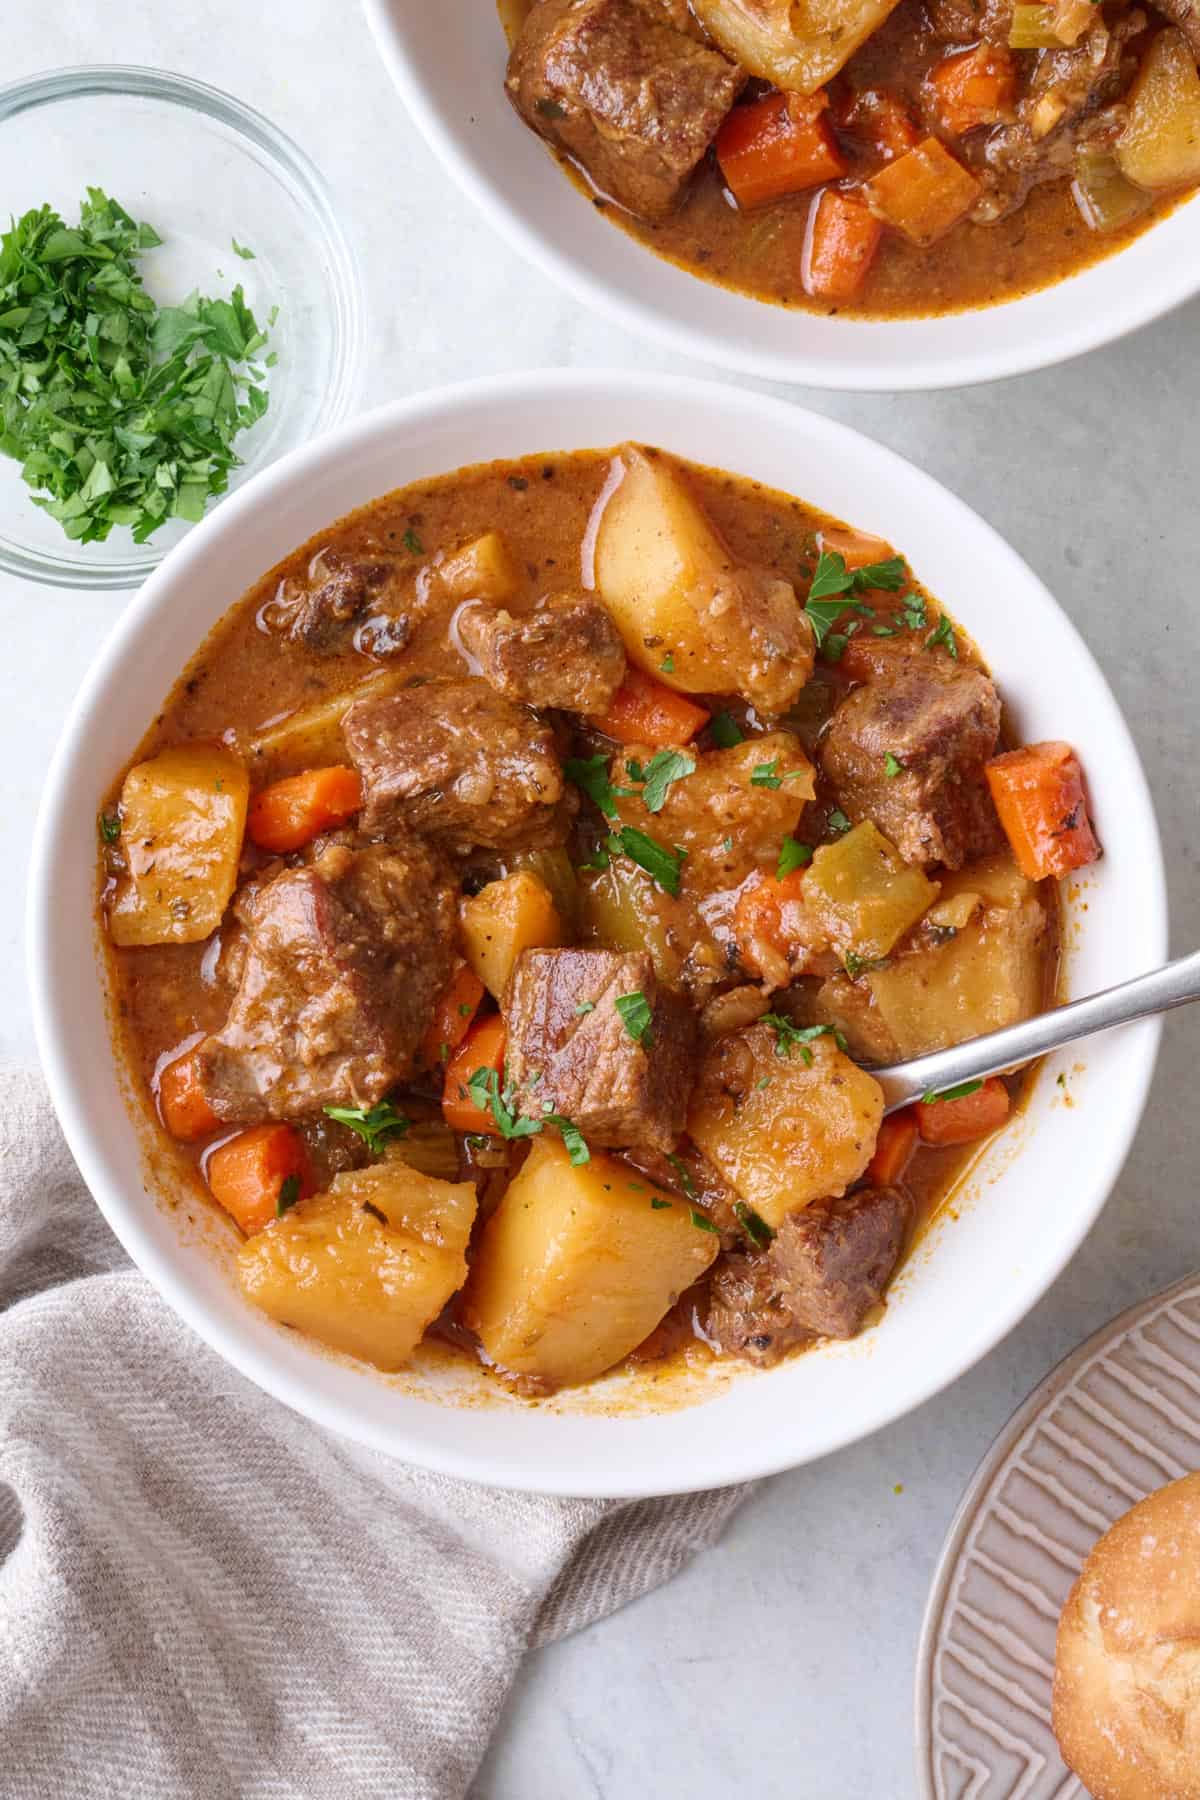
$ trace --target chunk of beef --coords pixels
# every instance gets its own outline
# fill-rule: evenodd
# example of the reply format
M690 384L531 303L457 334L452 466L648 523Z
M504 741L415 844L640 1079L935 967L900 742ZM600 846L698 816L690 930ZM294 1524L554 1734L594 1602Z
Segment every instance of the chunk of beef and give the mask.
M693 1012L682 998L659 988L649 954L563 949L525 951L517 962L506 997L508 1078L515 1092L514 1108L528 1118L552 1111L573 1121L591 1145L614 1147L643 1146L670 1152L682 1133L695 1070L697 1029ZM616 1001L641 994L650 1011L649 1027L636 1038Z
M868 1313L882 1298L902 1253L911 1222L911 1200L900 1188L864 1189L814 1204L785 1218L767 1250L727 1255L716 1267L710 1287L707 1331L725 1353L766 1366L779 1360L794 1345L816 1337L853 1338L860 1330Z
M606 711L625 676L626 660L622 639L606 609L595 601L564 596L554 598L531 613L514 618L507 610L475 602L460 610L456 624L461 643L478 661L483 677L505 698L541 708L557 708L596 715Z
M710 48L668 23L661 8L644 7L633 0L539 0L528 16L511 54L506 85L513 104L532 129L580 162L598 189L634 213L654 221L669 216L681 201L686 184L729 111L743 83L743 73Z
M923 11L930 33L940 42L952 45L971 45L981 40L999 46L1007 46L1012 23L1013 0L924 0Z
M363 828L369 832L407 827L443 842L450 850L465 854L475 847L546 846L563 842L570 823L572 800L566 793L552 731L531 712L498 695L481 679L433 682L356 702L343 717L343 736L364 786Z
M455 894L432 850L413 838L386 844L331 844L309 865L286 869L254 885L239 908L244 931L239 981L225 1025L199 1045L200 1081L219 1118L244 1123L316 1113L327 1104L372 1104L413 1071L415 1054L436 997L449 977L455 924Z
M953 869L998 847L1003 839L982 768L997 747L1001 710L995 684L979 671L936 656L900 660L884 680L870 681L852 691L836 710L820 749L822 763L846 810L856 819L870 817L910 863L942 863ZM902 766L889 776L890 757Z
M291 577L282 582L274 600L263 612L269 628L315 652L341 651L357 634L362 649L373 655L391 655L404 649L412 632L409 611L402 609L398 591L400 583L397 559L384 555L353 555L330 547L315 554L303 579Z

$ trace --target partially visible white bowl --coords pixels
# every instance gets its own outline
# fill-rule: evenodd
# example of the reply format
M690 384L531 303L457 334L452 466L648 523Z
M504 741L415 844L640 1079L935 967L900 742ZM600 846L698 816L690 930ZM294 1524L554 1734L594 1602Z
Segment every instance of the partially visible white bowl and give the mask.
M839 390L908 391L972 384L1046 367L1108 343L1162 315L1200 291L1200 194L1113 256L1050 288L994 307L934 318L869 321L847 316L827 317L763 303L702 280L658 257L583 201L544 146L518 119L503 91L505 44L493 0L457 0L435 7L420 0L362 0L375 40L407 109L448 172L510 243L580 300L672 350L757 377Z
M985 1354L1043 1294L1088 1230L1116 1178L1139 1121L1159 1038L1157 1021L1129 1028L1051 1061L1022 1120L994 1144L951 1221L933 1231L900 1274L882 1324L862 1337L711 1388L703 1403L645 1417L599 1411L596 1390L535 1407L504 1398L463 1363L458 1392L439 1401L436 1388L387 1381L276 1328L241 1300L224 1259L198 1244L159 1176L147 1172L111 1052L92 916L97 804L191 653L232 600L286 552L347 510L417 478L487 459L640 439L781 488L895 541L922 578L984 648L1024 737L1064 737L1078 746L1089 773L1100 833L1109 851L1068 904L1068 987L1077 994L1135 975L1166 957L1165 889L1156 823L1137 755L1110 691L1081 639L1031 571L977 516L925 474L843 426L769 398L712 383L602 371L523 374L421 395L355 421L261 473L174 549L131 605L77 698L50 771L36 835L31 879L29 957L38 1043L59 1116L82 1173L118 1236L172 1306L219 1352L265 1389L312 1418L401 1459L486 1483L556 1493L640 1495L732 1482L803 1462L854 1441L929 1397ZM1070 1104L1054 1082L1068 1069Z

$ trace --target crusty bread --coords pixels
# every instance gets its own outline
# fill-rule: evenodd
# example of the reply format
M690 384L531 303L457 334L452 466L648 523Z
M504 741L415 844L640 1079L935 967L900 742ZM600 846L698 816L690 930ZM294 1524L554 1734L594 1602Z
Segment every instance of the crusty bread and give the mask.
M1200 1800L1200 1472L1167 1485L1133 1507L1095 1544L1065 1605L1059 1624L1053 1697L1053 1725L1064 1759L1096 1800Z

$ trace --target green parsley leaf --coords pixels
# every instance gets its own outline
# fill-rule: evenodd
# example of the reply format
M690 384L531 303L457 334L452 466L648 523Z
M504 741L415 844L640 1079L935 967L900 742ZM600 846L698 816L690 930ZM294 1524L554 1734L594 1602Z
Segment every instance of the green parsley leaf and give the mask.
M572 1122L558 1115L552 1114L547 1116L545 1123L557 1125L570 1162L574 1166L583 1166L590 1162L590 1150L579 1128Z
M855 596L875 590L896 591L906 579L903 558L894 558L853 571L849 571L840 552L821 552L804 609L813 626L816 646L831 662L840 660L853 629L831 636L832 627L849 610L870 618L872 609Z
M652 837L634 827L625 826L609 841L650 875L670 896L678 895L685 852L666 848Z
M410 1128L410 1121L395 1109L390 1100L385 1099L369 1109L327 1106L322 1109L326 1115L348 1128L362 1139L371 1153L375 1155L392 1136L404 1136Z
M708 1216L693 1206L690 1210L691 1222L696 1228L715 1235L719 1235L719 1229Z
M833 625L850 610L870 617L870 608L860 602L844 596L831 601L809 601L804 608L813 626L816 647L820 651L824 651L829 660L838 661L847 641L847 634L840 634L840 646L834 645L834 639L830 636Z
M769 762L757 765L752 770L750 777L751 785L775 790L782 786L782 779L777 772L779 758L775 757Z
M673 1204L660 1196L652 1196L650 1203L651 1210L657 1210L670 1209Z
M301 1198L301 1181L299 1175L293 1174L283 1178L276 1199L276 1218L282 1218Z
M921 1103L928 1105L967 1097L981 1090L984 1084L981 1079L966 1081L943 1091L928 1090L921 1097Z
M732 1210L746 1234L757 1247L764 1248L769 1245L775 1234L771 1228L756 1210L744 1202L734 1202Z
M467 1086L470 1096L481 1110L490 1111L503 1137L510 1140L536 1135L542 1128L542 1120L516 1117L511 1109L512 1091L502 1093L498 1073L494 1068L480 1067L468 1079Z
M98 828L101 839L106 844L110 845L115 843L119 840L121 833L121 822L119 816L100 813L98 817Z
M710 728L713 739L718 747L724 749L733 748L744 741L744 735L737 723L727 711L721 711L713 717Z
M633 765L629 765L631 778L643 784L642 800L649 812L656 813L662 809L672 784L694 773L697 765L694 757L677 750L662 750L657 753L639 774L633 775Z
M674 672L675 667L673 653L668 652L660 664L660 668L661 672L669 674Z
M798 841L788 834L783 839L778 858L776 872L776 881L783 881L788 874L811 863L813 852L811 847Z
M676 1154L669 1154L666 1159L677 1174L682 1192L689 1198L695 1198L697 1194L697 1189L690 1173L680 1157Z
M644 992L636 991L630 994L617 997L614 1002L616 1010L621 1018L629 1035L635 1042L649 1044L652 1021L652 1010Z
M785 1059L790 1056L793 1049L799 1049L804 1063L811 1066L813 1058L809 1045L817 1038L828 1035L833 1037L839 1049L845 1052L847 1048L846 1041L841 1032L830 1023L798 1028L790 1019L775 1013L767 1013L762 1016L762 1021L773 1029L776 1035L776 1056Z
M828 814L828 828L836 832L844 833L852 829L852 822L840 808L836 808Z
M904 772L906 766L890 751L885 754L884 764L885 775L889 778L893 778Z
M582 1016L594 1011L596 1007L596 1003L591 1000L584 1000L577 1004L574 1010L577 1016Z
M844 961L845 972L853 979L858 979L862 974L889 967L889 957L865 958L848 949L845 954Z
M231 241L232 247L236 255L245 260L256 260L255 253L249 247L239 244L235 237Z
M568 759L563 765L566 778L586 793L600 811L610 818L618 816L615 802L618 790L613 787L609 778L609 760L602 753L591 757Z
M928 624L925 597L914 593L905 596L905 603L900 615L907 627L914 632L924 631Z
M403 535L403 544L410 554L417 555L424 555L424 546L416 532L410 527Z
M841 596L849 593L852 588L852 577L847 568L844 556L840 553L821 551L813 577L808 598L810 603L819 601L829 596Z
M602 846L597 846L593 852L591 858L581 861L576 866L579 871L588 871L603 872L609 868L611 859L608 850Z
M904 584L906 577L904 560L899 557L894 557L875 564L868 565L853 572L853 584L856 592L866 592L875 590L898 591Z
M943 615L935 628L925 640L925 648L931 649L940 644L944 645L953 658L958 659L958 647L956 637L948 617Z

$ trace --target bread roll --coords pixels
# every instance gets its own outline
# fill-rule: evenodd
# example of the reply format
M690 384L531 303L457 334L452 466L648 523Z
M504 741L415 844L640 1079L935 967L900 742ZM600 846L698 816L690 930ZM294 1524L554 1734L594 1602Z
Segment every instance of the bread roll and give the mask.
M1064 1759L1096 1800L1200 1800L1200 1476L1199 1472L1168 1485L1131 1508L1094 1546L1066 1603L1059 1623L1053 1696L1053 1725Z

